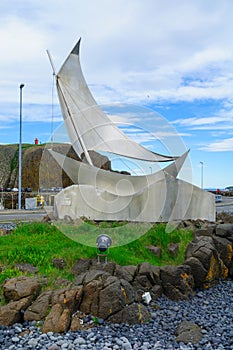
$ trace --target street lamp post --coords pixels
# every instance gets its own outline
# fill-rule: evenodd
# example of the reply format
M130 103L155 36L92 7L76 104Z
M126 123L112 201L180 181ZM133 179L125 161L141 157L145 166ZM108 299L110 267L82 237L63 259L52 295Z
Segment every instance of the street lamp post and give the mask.
M204 163L201 161L200 160L201 168L201 187L203 190L203 167Z
M20 87L20 126L19 143L19 162L18 187L18 209L21 210L21 198L22 188L21 183L22 179L22 90L24 86L24 84L21 84Z

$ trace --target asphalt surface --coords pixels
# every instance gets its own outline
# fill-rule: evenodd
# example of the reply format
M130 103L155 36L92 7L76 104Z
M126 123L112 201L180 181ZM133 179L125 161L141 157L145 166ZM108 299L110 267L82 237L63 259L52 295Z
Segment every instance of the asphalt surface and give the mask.
M222 202L218 203L216 203L216 212L218 213L222 212L233 213L233 197L222 196Z
M10 210L6 209L0 211L0 222L4 222L21 221L38 221L42 220L43 217L46 216L46 212L44 209L32 210Z

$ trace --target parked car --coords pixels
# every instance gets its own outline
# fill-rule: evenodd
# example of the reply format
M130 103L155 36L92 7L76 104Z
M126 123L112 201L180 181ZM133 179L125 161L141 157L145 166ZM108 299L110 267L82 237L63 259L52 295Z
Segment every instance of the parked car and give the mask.
M39 192L47 192L48 191L47 188L41 187L39 188Z
M32 189L30 187L26 187L25 190L25 192L32 192Z
M18 192L19 191L18 188L14 187L14 189L13 187L11 191L14 192Z
M222 201L222 195L216 194L215 197L215 203L223 202Z
M51 192L55 192L56 191L56 187L51 187L50 190Z

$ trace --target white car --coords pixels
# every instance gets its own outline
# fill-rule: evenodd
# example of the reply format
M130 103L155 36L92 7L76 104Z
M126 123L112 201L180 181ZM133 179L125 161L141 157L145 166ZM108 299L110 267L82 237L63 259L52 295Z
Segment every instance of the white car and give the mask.
M19 191L18 188L14 188L10 191L14 192L18 192Z
M222 201L222 196L218 194L219 195L215 195L215 203L223 202Z

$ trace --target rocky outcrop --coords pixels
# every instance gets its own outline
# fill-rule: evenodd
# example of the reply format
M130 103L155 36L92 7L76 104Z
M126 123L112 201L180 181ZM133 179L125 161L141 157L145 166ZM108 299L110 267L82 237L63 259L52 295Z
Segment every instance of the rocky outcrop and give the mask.
M63 308L61 304L54 304L56 305L52 306L51 310L48 316L47 316L43 325L42 331L45 333L51 331L55 333L62 333L68 331L71 317L71 313L69 309L67 308Z
M51 303L52 292L51 290L49 291L43 292L43 293L39 295L39 296L27 309L24 314L24 320L31 321L38 321L44 319L47 315L49 308L49 307Z
M205 235L200 235L200 232L196 231L196 238L187 246L185 264L190 266L192 274L194 277L195 287L200 288L208 288L218 283L219 279L230 277L229 270L232 264L232 244L233 224L226 224L222 225L216 225L215 229L205 230ZM200 229L201 233L203 233L203 229Z
M186 265L182 265L180 266L165 266L161 268L161 274L162 288L165 295L169 298L175 300L183 299L187 299L194 294L194 280L192 272L190 267Z
M0 325L10 326L11 325L15 323L20 322L24 320L23 315L24 312L31 302L31 297L26 297L28 298L23 298L17 301L12 301L7 304L8 305L0 306Z
M37 191L42 184L40 184L39 177L43 178L43 170L45 174L46 181L52 186L57 183L60 183L60 178L62 173L62 182L63 187L66 187L72 184L72 183L66 173L62 171L57 163L49 153L50 152L44 152L46 148L46 145L24 144L22 146L22 187L30 187L34 190ZM0 145L0 185L5 188L10 187L9 188L18 187L18 172L19 152L17 143L12 145ZM105 170L111 170L111 163L107 157L99 154L94 151L90 151L90 155L95 166ZM54 144L53 149L58 152L75 159L80 160L70 145L66 144ZM48 172L46 165L50 163L51 172Z
M14 168L14 160L16 156L16 153L18 149L18 145L0 145L0 182L1 186L6 187L7 187L10 181L12 169Z
M127 323L133 325L131 324L143 323L147 322L150 318L150 315L147 308L142 304L140 303L132 303L134 304L126 305L122 310L115 314L109 317L108 321L114 323Z
M199 343L203 337L202 330L198 325L192 322L188 321L183 321L177 328L175 332L176 338L176 342L182 342L185 344L191 343L194 344Z
M41 286L35 278L31 278L22 276L21 277L15 278L8 280L4 283L3 290L4 297L8 304L0 307L0 324L5 325L11 325L14 323L19 322L23 320L23 315L24 311L28 308L39 293L41 289Z
M233 266L232 259L233 231L233 224L221 225L217 224L209 229L207 227L195 229L195 238L187 247L184 264L179 266L153 266L146 262L135 266L120 266L114 263L99 263L95 260L89 260L81 259L77 261L71 270L76 277L71 285L52 291L44 291L40 294L41 286L36 278L20 277L5 281L3 288L3 295L7 304L0 307L0 324L8 325L25 320L43 320L42 328L43 332L65 332L69 329L73 331L93 326L94 318L98 322L105 320L115 323L124 322L131 324L147 322L150 317L144 296L144 292L148 292L154 301L163 294L174 300L187 299L194 295L196 288L202 289L212 287L221 279L232 277ZM186 324L177 330L177 340L185 342L197 340L201 337L196 325ZM61 269L65 261L59 261L57 268ZM91 319L91 324L85 321Z
M17 301L23 298L27 297L31 299L32 300L36 299L35 298L39 293L41 289L41 287L36 278L31 278L23 276L19 276L21 277L13 278L11 279L6 281L3 288L4 297L7 302L12 301Z

